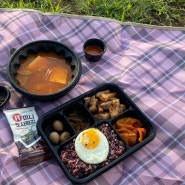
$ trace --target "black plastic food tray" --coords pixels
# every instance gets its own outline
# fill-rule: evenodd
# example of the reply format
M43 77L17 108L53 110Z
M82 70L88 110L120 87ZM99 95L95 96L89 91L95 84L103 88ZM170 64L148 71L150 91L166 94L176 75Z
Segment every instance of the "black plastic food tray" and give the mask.
M106 83L96 88L91 90L72 100L46 113L41 117L39 119L37 125L38 131L41 136L46 143L52 154L59 165L63 170L66 175L73 183L78 184L83 184L88 182L95 178L106 171L111 168L130 155L154 139L156 132L156 130L153 124L145 115L135 104L124 92L118 85L110 83ZM68 144L72 142L77 136L79 132L72 126L68 119L69 112L73 112L74 109L78 109L88 118L90 123L89 127L96 127L104 123L108 123L112 130L114 130L119 140L124 142L125 148L124 153L106 165L98 169L94 172L85 177L79 178L75 177L70 173L68 168L60 158L61 150ZM123 112L119 113L116 117L104 120L99 120L95 118L93 114L89 111L88 107L84 103L84 98L93 96L97 93L105 90L109 90L112 92L116 92L120 100L120 102L124 104L126 108ZM146 137L142 142L138 142L135 146L128 146L122 139L120 135L115 131L114 126L115 123L119 118L127 116L138 118L142 122L143 126L147 131ZM49 134L53 131L52 124L56 120L60 120L64 124L64 128L71 133L71 137L65 142L57 145L52 144L49 138Z

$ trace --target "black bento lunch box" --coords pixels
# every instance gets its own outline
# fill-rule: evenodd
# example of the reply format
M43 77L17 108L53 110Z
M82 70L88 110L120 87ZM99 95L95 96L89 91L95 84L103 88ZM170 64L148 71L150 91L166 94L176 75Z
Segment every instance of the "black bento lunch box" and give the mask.
M87 183L114 166L127 157L154 139L156 134L156 130L153 124L135 104L123 91L117 84L107 83L91 90L72 100L46 113L41 117L39 119L37 125L38 131L45 142L59 165L69 179L76 184L82 184ZM99 128L104 134L106 136L109 143L109 153L106 161L96 165L87 165L78 159L77 159L74 146L74 141L78 134L83 130L92 127ZM53 127L53 122L57 120L61 121L63 124L63 130L69 132L70 136L66 141L53 144L49 137L51 132L56 131ZM98 99L95 104L91 103L94 99ZM123 122L121 121L131 119L131 122ZM92 109L97 108L99 113ZM120 122L123 128L118 126ZM91 101L89 103L89 97ZM127 124L132 124L132 126Z

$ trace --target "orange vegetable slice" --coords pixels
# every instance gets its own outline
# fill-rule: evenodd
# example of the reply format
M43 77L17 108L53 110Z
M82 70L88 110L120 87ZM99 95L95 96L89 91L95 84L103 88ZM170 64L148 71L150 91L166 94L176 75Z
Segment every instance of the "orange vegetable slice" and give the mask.
M68 83L67 82L68 76L68 70L63 68L59 68L53 67L51 72L50 75L50 81L53 82L64 84Z

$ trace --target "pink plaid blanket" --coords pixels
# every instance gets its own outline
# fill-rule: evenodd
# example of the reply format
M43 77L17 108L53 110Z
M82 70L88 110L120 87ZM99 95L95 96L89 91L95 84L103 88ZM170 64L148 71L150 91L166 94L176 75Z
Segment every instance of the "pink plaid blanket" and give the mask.
M6 86L11 92L11 97L9 101L2 109L8 109L19 108L28 106L32 106L36 107L38 116L72 99L105 82L112 82L118 84L127 94L149 118L155 124L157 131L155 139L144 147L109 170L89 183L89 185L107 185L130 184L134 185L139 184L160 184L177 185L185 183L185 173L184 169L185 163L185 77L185 28L166 28L136 24L126 24L111 20L93 17L87 17L57 14L42 14L36 11L20 10L8 10L0 9L0 85ZM52 40L60 42L72 48L78 55L82 63L82 75L78 84L68 93L64 96L54 101L43 102L37 100L31 101L14 90L7 78L7 65L11 57L10 50L13 48L18 48L27 43L36 40ZM5 185L32 185L37 184L48 185L71 184L61 169L53 159L33 166L22 168L19 165L17 148L14 142L12 132L5 116L1 109L0 116L0 184ZM99 62L95 63L90 63L85 59L82 47L84 42L90 38L102 38L106 43L107 47L107 51Z

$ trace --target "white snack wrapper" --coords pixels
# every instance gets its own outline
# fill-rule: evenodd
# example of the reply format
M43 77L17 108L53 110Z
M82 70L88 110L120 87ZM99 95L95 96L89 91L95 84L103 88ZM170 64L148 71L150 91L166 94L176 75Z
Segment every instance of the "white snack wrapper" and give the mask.
M24 108L8 110L3 110L4 115L5 114L8 121L10 125L11 129L13 133L14 141L17 142L19 141L20 142L27 148L31 147L33 145L40 140L40 137L38 135L36 125L38 118L38 116L35 110L35 107L26 107Z

